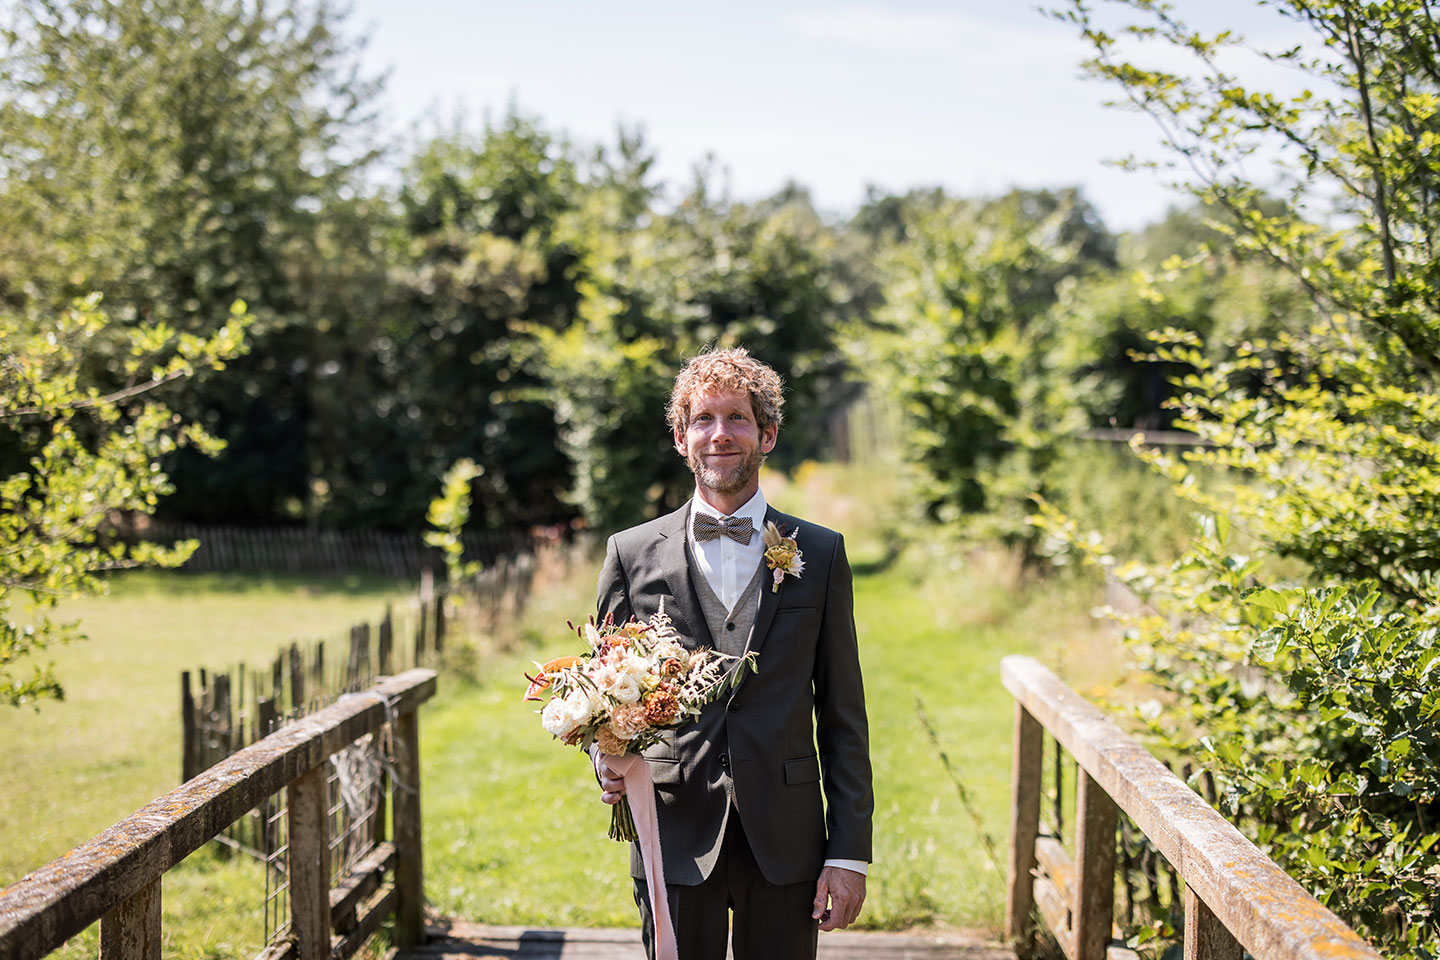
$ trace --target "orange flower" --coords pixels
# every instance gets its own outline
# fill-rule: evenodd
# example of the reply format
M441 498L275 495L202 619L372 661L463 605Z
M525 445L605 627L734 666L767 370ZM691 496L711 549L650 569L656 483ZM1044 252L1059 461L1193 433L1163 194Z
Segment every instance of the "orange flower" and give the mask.
M526 673L526 677L530 682L523 699L527 701L543 699L538 694L549 687L550 683L548 675L573 666L580 662L580 658L575 656L563 656L549 661L542 665L537 675L532 678Z

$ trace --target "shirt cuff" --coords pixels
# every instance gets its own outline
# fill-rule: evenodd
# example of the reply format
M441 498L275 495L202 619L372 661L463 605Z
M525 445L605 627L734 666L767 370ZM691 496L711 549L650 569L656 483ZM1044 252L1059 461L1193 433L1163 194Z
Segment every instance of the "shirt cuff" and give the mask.
M843 859L826 859L823 865L827 867L833 866L859 873L864 877L867 873L868 864L864 861Z

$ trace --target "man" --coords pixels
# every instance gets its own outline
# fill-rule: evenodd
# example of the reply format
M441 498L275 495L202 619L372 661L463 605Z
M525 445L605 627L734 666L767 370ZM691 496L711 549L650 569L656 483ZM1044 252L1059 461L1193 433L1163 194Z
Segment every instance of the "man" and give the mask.
M724 960L729 908L734 910L732 943L734 960L814 960L818 931L845 927L856 918L864 898L873 806L867 724L854 623L851 576L840 534L768 508L758 484L758 468L776 443L781 419L781 379L773 369L737 348L704 353L688 362L676 379L667 414L675 445L697 479L695 497L677 512L610 537L598 587L598 613L620 623L664 610L689 646L756 654L757 673L746 674L731 694L707 706L701 717L646 752L656 792L663 865L680 960ZM783 565L777 573L765 559L762 532L767 521L794 540L804 564ZM654 960L653 920L638 847L632 847L632 869L648 952ZM605 803L617 803L625 789L622 778L597 753L595 763Z

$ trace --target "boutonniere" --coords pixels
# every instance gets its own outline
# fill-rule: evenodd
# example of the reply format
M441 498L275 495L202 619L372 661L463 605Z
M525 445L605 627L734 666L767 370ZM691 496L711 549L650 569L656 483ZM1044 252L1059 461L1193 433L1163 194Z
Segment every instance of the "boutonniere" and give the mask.
M778 527L773 521L768 521L765 526L762 536L766 548L763 555L766 563L773 572L772 592L777 592L785 574L799 578L804 569L803 553L799 550L794 536L798 531L798 525L789 537L782 535Z

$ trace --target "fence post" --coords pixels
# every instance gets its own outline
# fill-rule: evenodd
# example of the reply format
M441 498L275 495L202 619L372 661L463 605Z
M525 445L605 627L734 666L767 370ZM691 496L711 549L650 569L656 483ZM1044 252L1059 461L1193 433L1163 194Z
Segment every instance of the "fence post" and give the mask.
M1021 958L1031 956L1034 948L1034 930L1033 917L1034 901L1033 876L1040 798L1040 785L1043 760L1043 727L1021 704L1017 703L1014 721L1009 875L1007 888L1006 939Z
M395 849L396 853L395 884L397 895L395 930L397 945L403 948L421 944L425 941L422 850L418 710L396 717L394 735L396 777L392 793Z
M100 922L100 960L161 960L161 881L157 878L103 916Z
M196 720L196 709L191 687L191 675L189 671L183 671L181 675L182 765L182 783L187 782L198 773L198 758Z
M1077 861L1076 867L1077 885L1073 898L1076 960L1104 960L1112 933L1115 877L1115 843L1117 808L1107 793L1086 771L1080 769L1077 786L1076 835Z
M329 856L327 802L327 762L323 763L303 774L287 786L287 809L289 892L292 928L296 939L298 960L330 960Z
M1187 883L1184 895L1184 960L1241 960L1243 953L1241 945Z

